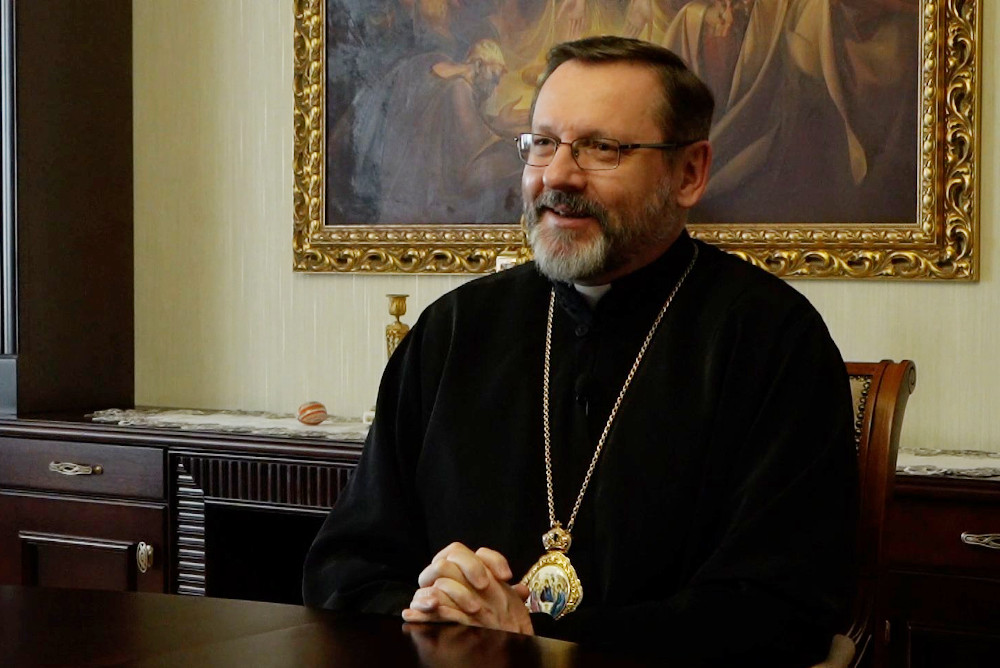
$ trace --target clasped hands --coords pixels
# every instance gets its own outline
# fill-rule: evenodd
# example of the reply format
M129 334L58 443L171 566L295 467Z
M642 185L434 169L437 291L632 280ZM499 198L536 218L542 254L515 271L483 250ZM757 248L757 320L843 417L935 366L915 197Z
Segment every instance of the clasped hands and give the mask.
M440 551L418 577L419 588L415 593L409 607L401 613L406 622L435 623L448 622L534 635L529 613L524 603L528 595L527 585L508 583L513 575L506 558L495 550L480 548L474 552L463 544L455 542Z

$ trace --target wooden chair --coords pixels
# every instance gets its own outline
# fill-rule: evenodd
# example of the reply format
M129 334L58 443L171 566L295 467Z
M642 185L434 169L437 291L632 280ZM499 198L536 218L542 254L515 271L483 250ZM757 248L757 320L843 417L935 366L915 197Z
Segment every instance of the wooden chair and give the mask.
M828 658L820 667L884 665L884 630L877 598L877 586L882 563L882 535L887 502L892 492L899 441L905 407L916 382L915 364L910 361L895 362L884 360L878 363L846 363L854 402L855 438L858 456L860 491L860 519L858 537L859 567L859 589L852 616L852 624L846 635L854 644L853 661L850 645L844 636L835 637Z

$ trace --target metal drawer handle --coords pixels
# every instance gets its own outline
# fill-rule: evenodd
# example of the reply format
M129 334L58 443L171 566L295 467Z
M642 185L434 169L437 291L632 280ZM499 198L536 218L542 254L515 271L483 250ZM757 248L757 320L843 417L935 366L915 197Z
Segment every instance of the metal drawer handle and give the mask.
M963 543L974 546L980 546L989 549L1000 550L1000 534L972 534L964 531L961 535L961 539Z
M139 571L144 574L153 566L153 546L144 542L140 541L137 546L136 553L136 560Z
M49 466L49 470L56 473L69 476L84 475L101 475L103 472L103 467L99 465L90 466L68 462L50 462Z

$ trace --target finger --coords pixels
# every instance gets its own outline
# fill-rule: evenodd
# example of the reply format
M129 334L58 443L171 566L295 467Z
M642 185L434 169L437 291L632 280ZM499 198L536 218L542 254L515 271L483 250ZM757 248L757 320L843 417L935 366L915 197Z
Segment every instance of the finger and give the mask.
M452 603L451 599L446 597L444 594L432 588L421 588L416 591L409 605L410 608L426 612L433 612L437 607L443 603L443 599L447 599L447 603Z
M534 631L530 616L524 603L530 591L526 585L518 584L513 586L505 586L504 597L505 606L504 617L504 629L534 636Z
M459 565L445 558L441 558L434 561L423 570L418 576L418 584L422 587L429 587L433 585L434 581L443 577L453 579L457 581L464 581L466 578Z
M463 612L454 608L448 607L440 607L436 614L440 621L460 624L468 626L481 626L481 624L474 619Z
M446 577L460 581L466 580L473 588L481 590L489 586L490 578L486 567L468 547L458 542L453 542L437 553L430 564L418 577L418 583L422 586L428 586L441 577ZM449 563L458 566L462 573L461 577L448 567Z
M430 613L410 608L402 610L401 616L403 620L408 623L433 623L437 624L444 623L454 623L455 620L445 618L439 611ZM454 609L448 609L453 613ZM446 610L442 607L441 611Z
M458 609L460 606L443 590L433 587L429 587L417 590L410 604L410 608L426 612L432 612L441 607L450 607Z
M457 551L466 550L471 551L468 547L461 543L456 541L449 544L438 552L432 559L432 563L444 559L451 553Z
M508 631L533 634L530 618L522 596L527 594L527 586L522 586L518 589L505 583L494 581L488 590L483 595L483 606L481 611L471 616L474 622L489 628L493 628Z
M530 590L528 586L524 584L519 583L512 586L512 589L515 593L522 601L526 601L530 593Z
M428 613L408 608L402 611L402 617L405 622L412 623L456 623L468 626L479 626L481 625L461 611L448 607L442 607L432 613Z
M406 608L401 612L402 619L407 622L414 623L431 623L437 620L436 616L430 613L410 608Z
M455 603L454 607L469 615L474 615L480 612L483 607L483 601L476 591L471 589L460 583L448 578L441 578L436 581L432 587L448 597Z
M491 577L487 567L477 555L467 548L460 550L455 550L449 553L445 558L446 561L457 565L464 575L464 580L477 590L484 590L490 585Z
M502 554L489 548L481 547L475 553L481 562L485 564L497 579L505 582L511 579L513 575L507 560Z

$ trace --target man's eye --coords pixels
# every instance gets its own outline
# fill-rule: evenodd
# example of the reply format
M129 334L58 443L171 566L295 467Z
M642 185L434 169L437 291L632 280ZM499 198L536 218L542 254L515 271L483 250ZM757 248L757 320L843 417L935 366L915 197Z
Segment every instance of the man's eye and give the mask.
M595 155L602 154L613 154L617 152L617 143L610 140L594 139L582 140L577 144L578 150L587 152Z
M555 143L552 139L547 137L535 136L533 140L533 146L537 148L550 148Z

